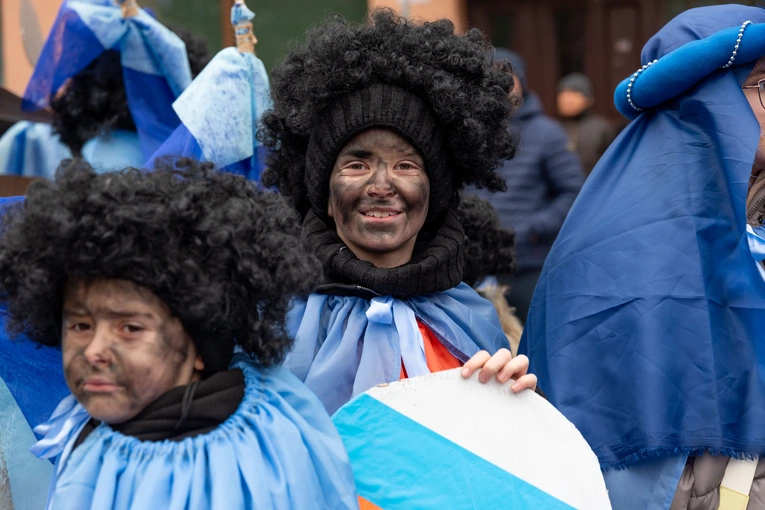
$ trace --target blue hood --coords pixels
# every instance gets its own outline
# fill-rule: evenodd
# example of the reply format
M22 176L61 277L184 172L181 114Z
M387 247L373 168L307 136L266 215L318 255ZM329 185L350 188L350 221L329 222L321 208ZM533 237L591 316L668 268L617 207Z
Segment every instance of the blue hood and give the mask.
M606 469L632 464L643 458L704 451L729 455L765 455L765 284L747 243L745 207L749 176L760 136L760 128L740 87L758 57L765 54L765 9L733 5L700 8L685 12L662 29L643 49L643 63L659 60L635 80L632 99L645 109L620 135L594 169L574 205L548 257L533 300L521 347L531 360L531 368L553 404L579 428ZM745 30L734 66L720 69L730 58L743 22L754 22ZM620 110L629 112L625 92L627 79L615 93ZM691 69L707 69L703 77Z

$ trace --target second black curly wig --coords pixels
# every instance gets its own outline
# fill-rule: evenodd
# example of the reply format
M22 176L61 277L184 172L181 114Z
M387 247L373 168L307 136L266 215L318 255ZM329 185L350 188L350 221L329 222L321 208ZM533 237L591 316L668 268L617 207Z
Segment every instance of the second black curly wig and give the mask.
M127 102L122 75L122 69L119 52L115 50L107 50L76 75L72 77L58 95L51 102L51 107L54 111L53 128L63 142L75 156L79 156L83 146L87 141L111 129L136 130ZM173 30L185 42L193 79L201 71L211 59L205 40L183 30Z
M472 286L477 285L488 276L511 273L515 270L514 245L515 233L510 230L503 229L498 215L491 203L473 194L464 193L461 197L460 204L456 211L458 217L466 233L466 238L464 249L463 281Z
M263 115L263 127L257 135L272 152L262 179L265 185L278 187L282 193L293 197L299 205L305 204L306 188L304 177L308 144L312 129L334 99L378 83L384 83L403 88L425 100L432 109L446 136L447 158L454 177L454 190L468 184L496 191L506 189L505 181L494 171L503 161L513 156L517 140L507 130L507 122L515 103L509 96L514 84L512 73L507 63L491 65L484 57L488 47L481 32L475 28L464 35L457 35L453 24L447 20L419 24L410 22L387 9L373 11L369 23L352 24L340 17L334 17L309 31L305 42L291 50L284 61L272 71L271 85L274 107Z
M63 292L68 281L103 278L128 280L150 290L166 303L194 341L205 362L207 374L227 368L236 344L265 366L277 364L291 344L284 330L284 319L291 296L310 292L321 278L321 264L304 250L299 242L299 216L280 195L259 190L256 185L235 174L214 171L211 164L184 159L162 163L156 172L147 173L134 169L98 175L82 160L64 160L53 181L36 182L30 187L25 203L11 209L0 220L0 302L8 306L8 330L13 336L23 333L39 344L59 345Z

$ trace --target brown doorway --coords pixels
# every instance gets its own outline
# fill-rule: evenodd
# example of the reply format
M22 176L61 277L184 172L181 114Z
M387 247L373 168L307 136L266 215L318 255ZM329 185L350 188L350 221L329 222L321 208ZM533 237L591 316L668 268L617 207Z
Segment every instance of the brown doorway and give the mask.
M592 79L595 97L595 110L617 122L622 120L613 105L613 90L619 82L640 66L640 51L644 43L660 26L658 0L523 0L510 2L505 0L471 0L468 4L469 23L482 29L495 46L509 48L519 53L527 61L527 80L531 89L535 90L540 97L548 114L553 116L557 83L561 77L571 72L583 72Z

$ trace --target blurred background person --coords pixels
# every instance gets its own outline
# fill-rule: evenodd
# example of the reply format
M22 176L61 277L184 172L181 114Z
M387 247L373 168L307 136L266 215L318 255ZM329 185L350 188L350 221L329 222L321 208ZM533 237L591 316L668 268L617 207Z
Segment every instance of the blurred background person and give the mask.
M587 76L581 73L571 73L561 79L558 86L557 103L557 110L567 134L569 142L568 148L578 154L584 173L588 176L600 158L614 139L615 135L614 128L608 120L592 111L593 106L595 101L591 82Z
M498 213L503 227L513 229L516 234L515 246L516 272L497 275L500 284L510 286L508 305L515 307L518 318L525 322L531 299L545 259L583 183L584 174L576 153L569 150L566 133L559 123L545 114L538 96L527 88L525 77L525 64L519 55L507 49L496 48L493 58L494 62L505 60L510 62L517 76L514 94L520 103L510 126L520 137L520 144L515 157L505 162L498 172L507 181L507 192L491 193L481 190L478 195L490 202Z

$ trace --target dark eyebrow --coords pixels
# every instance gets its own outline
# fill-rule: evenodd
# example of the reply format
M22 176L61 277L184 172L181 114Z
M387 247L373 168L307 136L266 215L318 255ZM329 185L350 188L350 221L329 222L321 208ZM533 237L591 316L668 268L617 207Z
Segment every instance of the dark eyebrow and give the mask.
M100 315L110 319L133 318L133 317L153 320L157 319L156 315L148 312L138 312L104 309L96 310L96 315ZM62 313L63 317L80 317L89 315L89 312L83 308L65 308Z
M80 307L76 308L64 308L62 312L62 316L66 317L71 316L82 316L87 315L87 311L83 308Z
M341 155L350 156L361 159L369 159L373 156L373 152L368 150L362 149L358 149L350 148L350 149L343 151Z
M401 149L400 148L399 153L404 156L410 156L408 157L416 156L420 156L420 155L414 148L408 147L410 148Z

